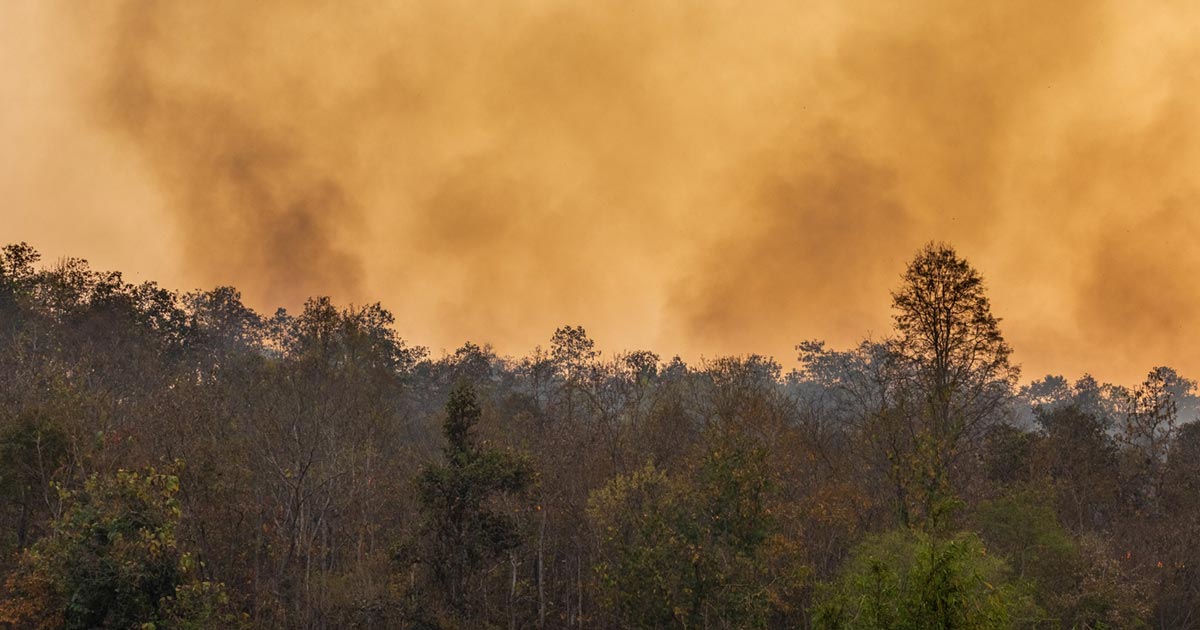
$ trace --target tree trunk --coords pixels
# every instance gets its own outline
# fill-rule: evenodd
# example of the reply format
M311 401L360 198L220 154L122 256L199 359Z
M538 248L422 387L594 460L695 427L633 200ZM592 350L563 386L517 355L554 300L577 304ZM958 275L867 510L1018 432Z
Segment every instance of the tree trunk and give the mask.
M544 586L545 582L544 575L544 544L547 520L547 510L543 507L542 514L542 518L539 529L539 533L537 557L538 612L538 628L544 628L546 612Z
M516 599L517 571L518 567L516 554L510 551L510 564L511 568L510 579L509 606L510 630L516 630Z

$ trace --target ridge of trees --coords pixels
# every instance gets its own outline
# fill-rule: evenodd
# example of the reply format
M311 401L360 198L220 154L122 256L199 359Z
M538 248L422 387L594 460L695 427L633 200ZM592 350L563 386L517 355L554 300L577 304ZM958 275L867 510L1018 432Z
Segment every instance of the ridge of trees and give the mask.
M45 267L27 244L8 245L0 254L0 576L0 626L52 628L1048 628L1188 628L1200 624L1200 430L1195 382L1166 367L1155 367L1133 388L1052 375L1022 385L981 275L948 245L932 243L914 255L893 293L894 331L844 350L804 340L793 371L762 355L722 357L692 365L643 350L603 355L581 326L565 326L526 357L505 357L471 342L440 358L398 336L392 315L380 305L339 307L327 298L313 298L297 313L256 314L231 287L181 294L68 259Z

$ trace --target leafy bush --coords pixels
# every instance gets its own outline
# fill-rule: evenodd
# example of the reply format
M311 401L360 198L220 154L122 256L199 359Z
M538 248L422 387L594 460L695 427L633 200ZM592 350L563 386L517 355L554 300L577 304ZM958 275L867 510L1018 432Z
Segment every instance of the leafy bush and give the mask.
M1025 584L1012 580L1004 562L988 554L982 542L973 534L961 533L945 540L917 530L903 529L872 537L857 546L839 578L823 587L815 619L815 627L831 629L858 629L927 630L953 628L980 630L1010 628L1037 616L1037 609L1031 602Z
M7 579L8 599L0 604L0 621L25 627L78 629L91 628L171 628L188 629L236 625L236 618L226 612L227 598L221 585L196 580L194 558L180 550L174 534L182 513L175 495L179 492L178 464L162 474L152 468L143 472L120 470L113 476L91 475L80 492L59 490L65 509L53 523L51 533L23 553L18 567Z

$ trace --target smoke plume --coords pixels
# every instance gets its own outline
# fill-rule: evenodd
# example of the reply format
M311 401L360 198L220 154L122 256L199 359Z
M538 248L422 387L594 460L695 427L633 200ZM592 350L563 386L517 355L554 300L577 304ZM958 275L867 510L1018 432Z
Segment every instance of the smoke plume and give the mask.
M1161 362L1198 375L1200 356L1190 349L1200 322L1200 136L1200 9L1187 3L880 1L659 2L527 0L507 3L407 2L165 2L134 0L98 5L18 0L1 8L7 101L1 183L18 209L9 240L27 239L52 255L80 253L185 286L237 284L256 308L294 307L318 292L346 301L380 300L395 311L401 335L445 349L471 338L522 354L563 323L583 323L605 349L646 347L687 356L759 352L790 359L792 344L813 337L841 346L889 327L888 296L909 257L927 240L950 240L988 279L994 308L1028 375L1054 371L1130 381Z

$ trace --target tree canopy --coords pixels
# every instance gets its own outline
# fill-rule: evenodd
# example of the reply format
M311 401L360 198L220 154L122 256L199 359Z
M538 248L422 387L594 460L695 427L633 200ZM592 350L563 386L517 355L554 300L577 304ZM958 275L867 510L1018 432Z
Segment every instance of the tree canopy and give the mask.
M536 628L1190 628L1200 619L1200 406L1194 381L1166 366L1152 366L1141 383L1109 384L1087 375L1046 375L1022 384L981 273L949 246L933 243L919 250L897 279L892 329L845 347L801 340L794 365L754 353L689 361L640 348L611 354L580 325L561 326L525 356L504 356L482 342L435 354L403 337L391 312L379 304L343 305L316 295L296 311L255 312L232 286L182 294L69 258L45 265L27 244L0 251L0 623L37 628Z

